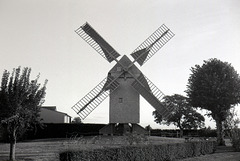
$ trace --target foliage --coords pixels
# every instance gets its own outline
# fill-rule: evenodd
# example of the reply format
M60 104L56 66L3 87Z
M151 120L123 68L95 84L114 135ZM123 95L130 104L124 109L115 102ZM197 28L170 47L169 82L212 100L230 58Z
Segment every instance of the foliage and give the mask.
M125 138L128 144L131 145L142 144L146 144L148 143L148 139L146 135L140 134L135 133L137 132L133 132L131 133L127 133L125 134Z
M144 128L148 131L151 131L152 129L153 128L149 125L148 125Z
M37 132L32 131L28 131L24 134L23 139L27 139L29 140L36 139L55 138L68 138L78 136L76 137L85 136L92 136L99 135L99 130L105 126L107 125L105 124L87 124L83 123L79 124L75 124L57 123L54 124L50 123L44 123L44 128L41 128L41 126L37 126Z
M237 116L237 112L235 108L234 107L230 109L226 112L228 113L226 119L225 121L224 119L224 125L225 129L227 129L231 131L233 129L238 128L239 123L240 125L240 120Z
M82 123L81 118L79 117L74 117L74 120L73 118L72 123Z
M228 134L230 137L232 145L235 151L240 151L240 128L239 130L238 126L240 123L240 121L238 117L237 116L237 111L236 113L235 108L233 108L228 111L228 113L229 113L225 121L224 122L225 128L228 129Z
M169 96L165 96L163 103L165 103L166 99L169 100L169 98L174 105L174 108L172 112L171 116L166 119L163 118L161 114L160 114L156 111L153 112L153 114L155 118L155 122L159 123L160 124L164 124L168 125L172 124L176 126L181 130L186 129L194 129L201 128L204 126L204 122L205 120L203 116L194 109L192 107L188 102L187 98L181 95L175 94L176 95Z
M47 80L44 84L40 89L40 85L38 82L39 74L36 79L30 81L31 68L24 68L21 74L21 68L19 67L14 69L11 75L6 69L3 73L1 85L0 96L0 112L1 110L0 117L1 125L6 129L9 137L10 143L10 160L14 160L15 146L17 138L20 136L32 127L40 122L39 117L40 107L44 101L46 86Z
M202 137L216 137L217 136L216 129L211 129L211 128L209 125L207 128L203 128L199 130L199 136Z
M215 129L203 128L199 129L193 130L183 130L183 135L185 136L189 136L194 137L196 136L202 138L213 137L215 138L217 136L216 131ZM178 137L179 133L180 135L180 130L172 129L173 130L169 129L154 129L152 130L151 131L151 136L169 137Z
M236 151L240 152L240 129L239 128L235 128L231 130L231 142L234 149Z
M75 151L68 151L60 153L60 160L69 161L85 160L94 161L109 161L116 160L121 161L144 160L157 160L161 161L170 160L168 161L180 159L207 154L213 153L215 150L215 142L209 141L204 141L202 142L197 142L181 143L173 144L151 145L145 145L114 147L107 147L100 149L89 150Z
M218 137L218 144L224 144L223 135L223 121L227 119L228 111L233 105L240 103L240 78L238 74L230 64L226 62L223 62L215 58L204 62L202 66L197 65L191 68L191 73L189 78L186 92L188 97L189 97L189 101L193 107L199 107L205 109L209 111L208 115L213 117L212 118L216 121Z
M195 107L200 107L206 109L210 111L212 116L220 112L220 117L225 120L227 111L231 106L240 103L240 78L238 74L231 65L226 62L222 62L216 59L211 59L208 61L204 61L204 64L202 66L196 65L194 69L192 66L191 71L192 73L189 78L186 92L190 99L190 103Z

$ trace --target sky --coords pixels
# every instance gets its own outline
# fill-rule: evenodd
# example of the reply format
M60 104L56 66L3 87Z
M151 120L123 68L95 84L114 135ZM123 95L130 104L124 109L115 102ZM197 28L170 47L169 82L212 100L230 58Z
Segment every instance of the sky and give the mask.
M138 46L160 26L164 23L176 35L146 63L141 67L137 66L164 94L168 95L179 94L186 95L185 91L189 76L191 72L189 69L197 64L202 65L204 60L212 58L216 58L229 63L240 73L240 9L240 0L201 0L197 1L187 0L121 0L117 1L109 0L97 0L93 1L85 0L50 0L46 1L42 0L0 0L0 72L2 73L5 69L10 71L19 66L32 68L32 80L40 73L40 78L39 82L43 84L45 79L48 79L47 92L44 105L48 106L57 106L57 110L68 114L74 118L78 115L70 108L91 90L102 80L106 77L108 72L116 63L109 63L103 58L73 31L86 22L87 22L117 51L122 55L126 55L132 60L130 53L135 50ZM108 123L109 115L109 100L107 99L82 122L87 123ZM140 106L140 123L143 127L149 125L154 128L170 128L165 126L161 126L155 123L152 114L154 109L141 97ZM215 127L213 120L207 119L206 126ZM240 108L237 113L240 117ZM201 111L203 115L205 111Z

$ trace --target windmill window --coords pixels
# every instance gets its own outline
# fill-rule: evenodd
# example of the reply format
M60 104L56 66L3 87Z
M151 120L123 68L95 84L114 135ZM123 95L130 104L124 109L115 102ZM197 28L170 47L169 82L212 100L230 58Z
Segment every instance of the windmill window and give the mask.
M123 98L119 98L119 103L123 103Z
M122 71L122 67L117 67L117 72L121 72Z

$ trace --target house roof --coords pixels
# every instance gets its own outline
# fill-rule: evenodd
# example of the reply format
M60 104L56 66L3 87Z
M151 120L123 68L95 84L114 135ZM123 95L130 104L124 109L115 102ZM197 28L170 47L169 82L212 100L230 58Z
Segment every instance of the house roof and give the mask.
M41 106L41 108L43 108L47 110L54 111L54 112L63 114L69 116L67 117L72 117L70 116L66 113L60 112L56 110L56 106Z
M49 110L57 111L56 110L56 106L43 106L41 107Z

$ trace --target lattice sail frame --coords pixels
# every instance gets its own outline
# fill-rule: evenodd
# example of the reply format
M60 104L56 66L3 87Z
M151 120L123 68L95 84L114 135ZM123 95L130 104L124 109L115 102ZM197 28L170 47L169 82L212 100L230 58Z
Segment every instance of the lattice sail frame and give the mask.
M145 63L160 49L175 35L165 24L163 24L141 44L134 50L131 54L136 61L142 66ZM135 53L139 53L137 52L143 50L146 49L146 51L145 52L140 54L141 55L135 55ZM147 54L147 56L144 56L144 54Z
M151 91L154 96L162 103L162 102L165 98L165 104L164 104L166 107L166 109L169 113L169 115L165 115L165 118L169 117L171 113L170 110L171 112L174 108L174 105L171 100L167 97L165 97L166 95L152 82L144 75L144 77L147 81Z
M106 77L105 79L100 82L97 86L86 95L73 106L72 108L79 116L83 121L92 111L108 97L110 93L110 91L113 92L119 85L120 84L116 81L115 81L110 77ZM104 86L108 85L109 84L111 85L107 88Z
M168 99L169 98L164 96L167 96L144 75L142 73L137 79L137 80L132 83L132 85L134 88L136 90L159 112L160 112L163 117L167 119L167 118L171 116L172 111L174 108L174 104ZM145 80L147 83L147 88L144 84ZM164 99L164 104L163 102Z
M110 45L90 26L87 22L85 24L81 26L77 29L74 31L83 39L94 49L105 59L109 62L111 62L115 59L121 55Z

